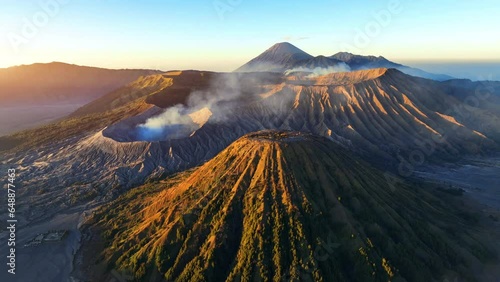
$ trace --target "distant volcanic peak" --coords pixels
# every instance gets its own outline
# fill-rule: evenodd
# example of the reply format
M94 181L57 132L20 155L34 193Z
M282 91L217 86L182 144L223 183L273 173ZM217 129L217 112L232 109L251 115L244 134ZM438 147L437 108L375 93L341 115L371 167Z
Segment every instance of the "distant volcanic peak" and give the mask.
M267 71L274 72L282 72L286 70L295 66L298 62L306 60L313 58L313 56L309 54L289 43L279 43L274 45L270 48L235 71L240 72Z
M236 72L268 72L283 73L287 74L295 72L311 72L315 73L320 72L333 72L346 71L381 68L395 68L410 75L439 81L450 80L452 77L445 75L429 73L419 69L413 68L400 64L391 61L382 56L365 55L358 55L347 52L340 52L328 57L322 56L314 57L289 43L285 42L276 44L258 56L236 70Z
M270 52L276 54L298 54L312 57L311 55L302 50L290 43L286 42L282 42L276 44L269 48L266 52Z
M319 60L327 60L332 58L329 58L323 55L319 55L319 56L314 57Z
M312 69L318 67L326 68L329 67L341 64L346 64L342 61L334 58L329 58L321 55L321 56L314 57L300 62L298 64L302 67L307 67Z
M301 60L305 60L309 59L314 58L313 56L300 49L289 43L279 43L274 45L270 48L264 52L252 61L257 62L261 61L271 63L289 64L297 62Z
M334 58L345 62L350 60L353 56L355 56L354 54L347 52L339 52L331 56L330 57L330 58Z
M339 52L329 57L330 58L338 59L339 60L344 62L348 62L354 59L362 59L370 61L383 61L383 60L387 61L388 60L381 56L365 55L367 56L353 54L348 52Z

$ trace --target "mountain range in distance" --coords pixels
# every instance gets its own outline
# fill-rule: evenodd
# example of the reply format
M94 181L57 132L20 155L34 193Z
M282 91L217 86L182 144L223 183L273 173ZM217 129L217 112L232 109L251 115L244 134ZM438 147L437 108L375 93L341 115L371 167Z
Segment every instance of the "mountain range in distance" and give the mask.
M261 54L236 70L238 72L267 71L285 72L320 69L332 69L332 71L350 71L383 68L395 68L407 74L420 77L441 81L453 79L453 77L442 74L434 74L418 69L392 62L381 56L367 56L357 55L346 52L340 52L328 57L324 56L319 56L315 57L287 42L277 43Z
M160 72L152 70L115 70L91 67L87 67L54 62L55 63L26 65L0 69L0 99L2 103L0 107L0 136L45 124L63 117L74 111L78 108L107 93L135 80L141 76L145 76Z
M472 201L467 195L486 191L417 177L415 173L439 165L454 168L465 160L481 160L491 168L496 166L485 158L500 152L500 82L456 79L431 79L408 73L408 68L382 58L341 53L328 57L313 57L288 43L279 43L236 71L228 73L190 70L174 71L127 70L111 71L87 68L78 81L80 67L57 64L46 65L59 70L56 80L50 75L35 82L44 87L64 85L62 100L89 98L85 91L98 88L90 102L46 125L0 137L0 168L15 167L17 173L18 215L23 218L19 238L31 238L42 232L63 228L69 230L70 238L56 245L19 249L19 256L32 271L20 271L19 276L23 281L34 281L41 275L49 281L73 278L84 281L108 281L117 278L117 273L136 281L389 281L494 281L498 259L498 212ZM32 91L22 98L37 104L36 93ZM65 69L78 83L62 79ZM44 272L48 260L58 272ZM47 101L58 102L58 96L47 95Z
M467 107L467 98L476 95L477 83L462 80L441 82L414 77L393 69L373 69L350 72L335 73L313 77L301 74L261 73L218 73L194 71L175 71L143 77L88 104L61 121L39 128L0 138L1 150L22 150L32 147L45 147L45 151L53 153L49 159L41 155L39 162L56 161L64 165L56 167L46 166L37 168L47 175L56 175L61 178L71 174L74 181L87 179L107 185L131 187L142 182L148 177L168 174L195 166L211 158L238 138L248 133L263 130L286 130L308 132L326 137L352 151L378 162L394 171L399 158L408 158L413 151L425 152L425 158L432 160L453 160L468 154L484 154L496 149L500 140L500 107L498 94L500 83L488 83L495 92L484 99L475 107ZM111 168L106 174L90 163L92 158ZM23 162L27 168L37 159L26 158ZM46 185L52 185L51 178L39 180ZM89 169L72 166L76 161ZM136 173L123 173L125 169L133 169ZM137 166L137 160L143 160L143 166Z
M0 115L0 136L10 134L20 130L31 128L59 119L73 112L82 106L143 76L162 73L162 71L142 69L129 69L117 70L80 66L55 62L54 63L26 65L0 69L0 98L3 102ZM392 62L382 57L356 55L345 52L341 52L329 57L321 56L314 57L291 44L286 42L276 44L254 59L237 69L236 72L250 72L254 71L283 72L298 71L325 74L332 72L353 71L380 68L394 68L411 75L441 81L453 78L447 75L433 74L414 68ZM17 112L17 119L9 118Z
M63 63L54 62L45 64L40 63L0 69L0 98L4 105L35 104L74 103L87 103L95 99L135 80L139 77L161 72L156 70L144 70L130 69L116 70L101 68L81 66Z

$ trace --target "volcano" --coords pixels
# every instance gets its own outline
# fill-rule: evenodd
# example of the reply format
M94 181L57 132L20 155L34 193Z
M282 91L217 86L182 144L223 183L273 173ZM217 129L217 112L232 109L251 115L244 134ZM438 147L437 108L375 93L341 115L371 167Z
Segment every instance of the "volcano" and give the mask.
M381 281L404 279L408 281L427 281L449 279L459 276L472 280L471 268L491 255L481 243L481 237L465 219L456 215L456 210L426 191L401 182L391 186L381 172L349 154L344 149L325 138L302 133L277 131L264 131L245 135L201 167L175 176L157 184L149 184L133 190L97 211L84 228L85 240L83 248L93 250L82 253L86 272L95 275L86 279L103 281L107 278L106 265L134 275L138 281Z
M466 104L466 97L477 95L475 87L459 87L460 81L451 84L413 77L394 69L376 69L331 74L315 77L274 73L236 73L224 74L194 71L172 72L144 77L83 107L68 118L52 125L0 139L0 150L11 150L0 156L6 162L19 164L22 173L38 172L28 181L51 192L72 187L72 183L100 182L106 195L143 184L146 179L161 177L197 166L209 160L243 135L262 130L283 130L307 132L325 137L385 169L411 171L400 159L411 161L410 156L415 157L415 152L430 162L456 159L465 155L486 153L497 150L500 139L500 116L495 93L475 107ZM187 106L189 99L200 98L200 93L212 94L225 87L213 87L213 81L229 75L239 82L238 88L228 87L239 91L234 100L211 104L217 107L198 112L201 108L189 109L186 114L197 114L181 120L183 123L166 124L156 135L141 136L138 130L149 118L158 116L179 104ZM43 205L29 214L33 217L43 216ZM64 200L59 198L57 205L64 209ZM35 150L22 151L27 148L36 148L40 153ZM42 163L58 165L38 165ZM48 197L42 201L51 201Z
M443 74L437 74L429 73L420 69L414 68L390 61L382 56L367 56L357 55L347 52L340 52L327 58L335 59L346 63L353 70L360 70L380 68L394 68L399 70L407 74L414 76L435 80L440 81L444 81L449 80L454 78L450 76Z
M262 71L281 72L294 67L300 62L309 60L314 58L314 57L293 45L287 42L284 42L275 44L257 57L253 59L243 66L236 70L238 72L249 72Z
M365 70L383 68L393 68L410 75L439 81L443 81L453 79L453 77L446 75L429 73L420 69L410 67L390 61L381 56L368 56L358 55L346 52L340 52L328 57L322 55L315 57L287 42L283 42L274 45L258 56L234 71L237 72L274 72L287 73L298 70L302 71L318 69L331 69L331 72L343 72L353 70Z

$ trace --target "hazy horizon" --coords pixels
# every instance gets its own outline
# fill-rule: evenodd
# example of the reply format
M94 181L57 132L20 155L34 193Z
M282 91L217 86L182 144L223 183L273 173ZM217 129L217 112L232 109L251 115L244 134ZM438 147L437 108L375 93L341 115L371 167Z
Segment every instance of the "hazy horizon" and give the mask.
M328 56L340 51L346 51L362 55L383 56L395 62L416 61L475 61L500 62L500 32L496 27L496 1L483 1L479 3L449 0L438 3L425 0L415 3L405 0L372 1L360 0L349 3L321 0L313 4L304 2L293 3L278 1L271 3L261 1L231 1L219 0L196 3L187 3L175 0L159 1L124 2L120 5L98 1L64 0L45 0L41 1L6 1L0 14L0 32L5 35L0 39L0 67L55 61L81 65L109 68L186 69L197 69L219 71L232 71L277 42L288 41L312 55L323 55ZM481 22L462 20L465 18L481 18Z
M421 69L428 72L439 74L445 74L457 79L469 79L474 81L489 80L493 80L500 81L500 61L489 62L485 61L440 61L418 60L406 60L393 60L394 62ZM191 68L184 69L178 68L160 68L136 67L121 66L115 67L107 67L103 65L99 65L79 64L71 62L49 61L42 62L36 62L5 67L0 67L0 69L4 69L8 68L35 64L62 63L90 67L116 69L153 69L163 71L182 70L186 70L190 69L208 71L231 72L245 63L243 62L235 67L233 68L215 70L214 68L201 68L197 69ZM387 56L379 55L385 57Z
M3 229L0 233L2 264L0 282L19 281L326 281L497 281L500 276L500 71L499 0L427 0L319 0L315 1L213 0L205 1L157 0L0 0L0 168Z

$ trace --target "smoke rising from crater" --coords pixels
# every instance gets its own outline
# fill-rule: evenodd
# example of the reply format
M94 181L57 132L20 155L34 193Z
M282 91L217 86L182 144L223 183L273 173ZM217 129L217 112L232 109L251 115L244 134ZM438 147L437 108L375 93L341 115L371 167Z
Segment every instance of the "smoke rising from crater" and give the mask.
M235 115L238 107L242 105L241 100L252 97L255 99L263 99L258 95L264 91L258 91L258 86L265 84L273 74L267 73L229 73L215 75L207 89L191 91L185 104L178 104L169 108L164 110L161 114L148 118L145 122L137 126L138 133L138 137L143 140L163 140L173 138L187 137L202 126L210 119L211 122L225 122ZM313 68L299 67L288 70L284 74L289 74L295 72L303 72L310 73L307 77L313 77L340 72L350 72L349 66L345 64L339 64L331 67L319 67ZM269 100L262 105L267 107L269 113L276 113L281 111L283 106L288 103L288 97L280 97L280 101ZM282 77L275 73L274 75Z
M317 67L313 68L303 67L299 67L291 69L285 71L285 75L288 75L295 72L303 72L312 73L308 76L313 77L325 75L332 73L345 72L350 72L351 68L345 63L341 63L334 66L326 67Z
M179 104L172 107L168 108L161 114L157 116L152 117L146 120L144 124L139 125L139 127L142 127L154 129L158 129L170 124L184 124L189 122L189 116L185 115L188 109L183 105Z
M137 126L140 133L140 138L145 140L158 139L163 135L167 134L171 134L173 130L167 129L181 128L188 134L197 129L211 117L221 122L227 118L227 114L224 108L226 104L237 101L242 95L241 84L240 80L241 74L220 74L215 77L208 88L204 90L196 90L191 92L187 100L186 104L178 104L164 110L161 114L149 118L143 123Z

